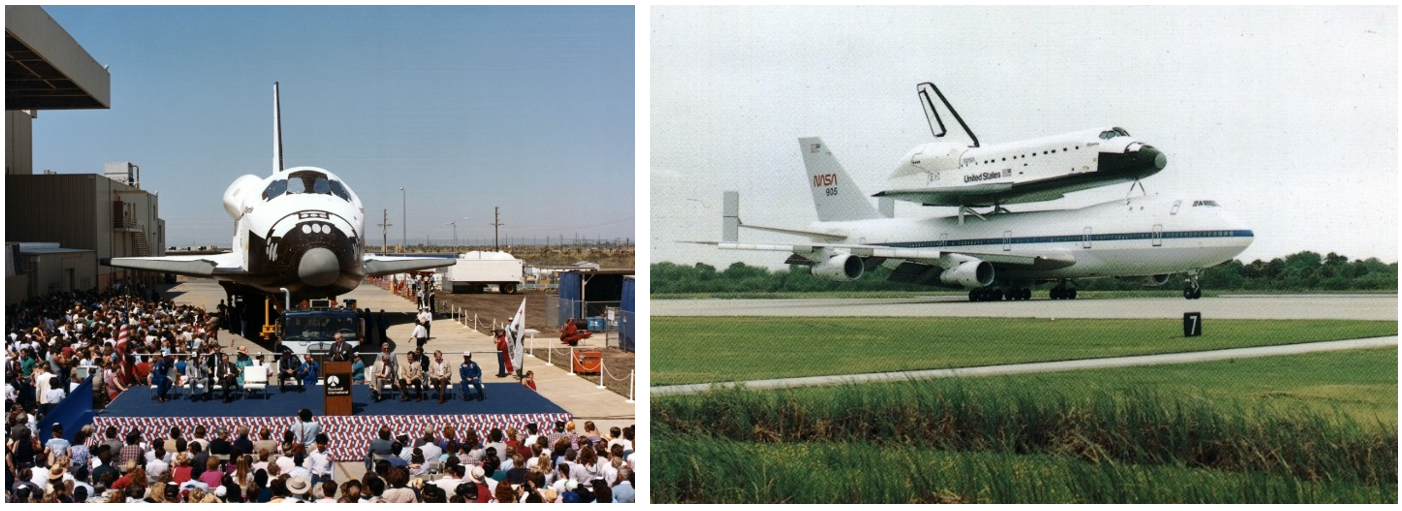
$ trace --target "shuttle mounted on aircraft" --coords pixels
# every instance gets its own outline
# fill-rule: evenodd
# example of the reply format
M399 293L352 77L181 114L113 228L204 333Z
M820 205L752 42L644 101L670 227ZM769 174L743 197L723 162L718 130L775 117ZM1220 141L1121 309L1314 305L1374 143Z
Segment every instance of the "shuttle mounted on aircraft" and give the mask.
M235 180L224 193L223 206L235 223L232 252L210 255L116 258L107 263L111 266L217 279L233 294L281 295L285 290L291 299L332 298L355 289L366 276L376 276L451 266L452 259L375 256L364 251L364 209L358 197L342 179L327 170L314 167L283 168L278 85L274 83L274 150L272 175L265 177L245 175Z
M1120 127L1104 127L982 147L977 138L934 84L927 82L919 85L917 91L933 134L942 140L917 146L898 161L895 171L889 177L889 188L874 195L931 206L953 206L961 209L1053 200L1063 197L1065 193L1124 182L1134 182L1157 173L1167 165L1167 158L1161 151L1136 139ZM948 131L931 94L948 110L972 142L968 144L943 139Z
M787 264L809 266L813 275L836 280L856 280L879 265L891 270L889 280L918 284L969 289L969 300L1028 300L1031 284L1056 281L1049 295L1053 299L1075 299L1076 291L1071 285L1075 279L1110 277L1138 279L1150 285L1164 285L1174 273L1187 273L1184 298L1199 298L1198 270L1225 262L1243 251L1253 241L1253 232L1212 200L1136 197L1075 209L996 214L975 222L963 222L963 217L891 218L878 212L848 176L826 145L818 137L798 140L819 220L802 229L743 223L739 216L739 192L725 192L722 242L704 242L722 249L789 252ZM807 237L807 242L787 244L741 243L738 238L741 227Z

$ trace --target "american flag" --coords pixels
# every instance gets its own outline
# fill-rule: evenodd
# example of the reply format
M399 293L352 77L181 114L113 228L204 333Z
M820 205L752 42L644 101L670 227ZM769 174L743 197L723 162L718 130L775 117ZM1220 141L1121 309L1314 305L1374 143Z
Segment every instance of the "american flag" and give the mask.
M120 344L128 341L130 336L129 327L129 323L128 319L124 313L120 327L119 331L118 340L118 344Z
M821 144L815 143L814 143L810 145L810 153L817 153L819 152L821 148Z

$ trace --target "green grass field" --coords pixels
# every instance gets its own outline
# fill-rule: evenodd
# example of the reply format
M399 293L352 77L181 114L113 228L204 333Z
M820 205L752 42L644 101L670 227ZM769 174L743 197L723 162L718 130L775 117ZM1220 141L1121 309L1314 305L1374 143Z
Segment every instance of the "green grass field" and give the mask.
M653 502L1312 502L1397 502L1397 350L1393 348L1283 356L1181 365L762 391L723 390L697 395L653 398L652 409L655 453L652 474Z
M1397 484L1372 486L1349 483L1306 481L1287 476L1226 472L1200 468L1088 462L1066 455L1020 455L980 452L951 452L904 446L877 446L849 443L759 444L711 438L683 438L658 434L655 445L667 447L653 455L652 496L654 503L1183 503L1397 503Z
M1212 320L1205 322L1203 337L1182 338L1182 324L1178 319L1148 320L1116 319L898 318L672 317L651 318L651 385L721 382L790 377L928 369L1192 351L1396 335L1397 321L1281 320Z

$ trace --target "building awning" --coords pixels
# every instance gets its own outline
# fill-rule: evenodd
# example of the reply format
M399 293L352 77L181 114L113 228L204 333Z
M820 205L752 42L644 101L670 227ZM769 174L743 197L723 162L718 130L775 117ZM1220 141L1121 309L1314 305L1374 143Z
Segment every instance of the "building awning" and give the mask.
M6 5L6 110L87 109L110 109L110 73L99 63L39 6Z

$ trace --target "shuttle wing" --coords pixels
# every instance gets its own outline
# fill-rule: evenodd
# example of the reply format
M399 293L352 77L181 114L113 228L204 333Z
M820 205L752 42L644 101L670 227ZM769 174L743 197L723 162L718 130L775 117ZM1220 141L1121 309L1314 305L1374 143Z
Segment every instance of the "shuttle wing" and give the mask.
M235 252L206 255L122 258L111 258L106 264L112 267L156 271L196 277L212 277L220 275L230 275L241 274L245 272L241 255Z
M368 255L364 256L363 267L366 276L380 276L399 273L448 267L455 265L455 259L415 257L404 257Z

